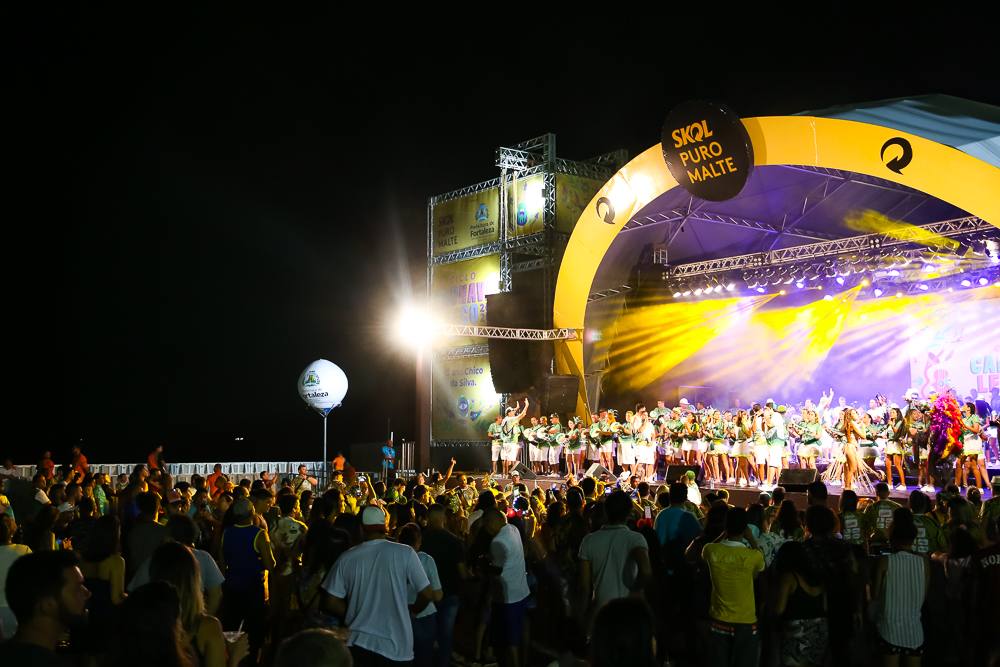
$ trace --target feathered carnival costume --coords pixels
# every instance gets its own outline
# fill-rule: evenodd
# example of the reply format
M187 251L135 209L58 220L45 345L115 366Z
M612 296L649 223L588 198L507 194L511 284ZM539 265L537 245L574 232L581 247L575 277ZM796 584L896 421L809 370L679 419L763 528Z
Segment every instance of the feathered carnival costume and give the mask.
M962 417L958 401L951 393L931 395L930 402L932 409L929 431L929 445L942 459L951 455L961 456L963 449L962 430L963 426Z

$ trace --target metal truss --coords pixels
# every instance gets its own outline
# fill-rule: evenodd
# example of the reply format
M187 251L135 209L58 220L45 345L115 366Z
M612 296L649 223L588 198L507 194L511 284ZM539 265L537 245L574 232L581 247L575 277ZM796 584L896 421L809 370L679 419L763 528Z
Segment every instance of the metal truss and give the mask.
M553 260L549 258L540 258L514 263L511 269L512 273L522 272L551 267L553 264Z
M504 252L513 252L540 256L544 256L547 252L545 241L545 231L528 235L506 239L505 241L499 241L441 254L429 260L432 265L440 265L484 256ZM557 239L561 235L556 235Z
M495 178L480 183L462 188L440 195L429 198L429 205L434 205L442 203L465 196L485 191L494 188L499 188L501 182L501 178Z
M488 355L488 345L481 344L470 345L446 348L442 348L434 350L434 358L437 360L449 360L476 357Z
M738 217L699 211L688 213L680 209L675 209L668 211L632 219L623 227L620 233L643 227L682 220L689 220L721 224L732 225L770 234L780 234L813 240L838 240L846 237L820 232L784 229L780 226L765 222Z
M926 243L928 236L949 237L970 233L994 230L993 225L975 216L936 222L918 226L899 225L892 232L892 237L885 234L870 234L776 250L679 265L665 269L665 273L673 277L700 275L739 269L788 264L815 258L834 256L847 253L869 251L873 249L906 245L917 242Z
M600 292L591 293L588 297L588 302L590 302L611 296L613 296L634 289L631 285L624 284L623 285Z
M491 327L445 324L434 324L431 333L436 334L506 339L529 340L569 340L577 338L576 330L567 328L557 329L538 329Z
M453 448L458 447L486 447L492 444L490 440L432 440L430 447L449 447Z
M832 178L883 189L896 191L923 197L927 197L927 193L881 178L859 173L830 168L807 165L781 165L785 168L819 174Z

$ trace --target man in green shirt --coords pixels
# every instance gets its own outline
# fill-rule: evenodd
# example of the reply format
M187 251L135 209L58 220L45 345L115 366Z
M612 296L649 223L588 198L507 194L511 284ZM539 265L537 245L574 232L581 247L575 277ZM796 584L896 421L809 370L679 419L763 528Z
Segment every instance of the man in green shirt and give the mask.
M501 439L502 443L501 454L503 469L503 476L507 477L517 458L518 448L517 444L520 433L520 421L526 414L529 402L525 398L525 407L518 413L515 407L507 407L506 416L501 424Z
M935 552L943 550L947 547L947 538L943 528L937 519L927 514L930 509L930 499L918 489L910 493L908 502L909 508L913 513L917 531L917 537L913 545L913 552L928 558Z
M997 541L1000 537L997 530L997 519L1000 518L1000 475L996 475L991 480L992 494L992 498L984 502L982 506L980 515L981 523L985 528L988 539L992 541Z
M497 471L497 461L500 455L501 449L501 423L504 416L498 412L495 422L491 424L488 429L488 437L491 442L491 457L493 474L495 475Z
M563 447L558 442L558 436L564 432L564 430L557 413L552 413L550 417L550 423L545 436L548 440L549 447L547 451L548 457L547 462L549 476L557 476L559 473L559 465L560 457Z
M872 530L871 539L871 545L887 545L889 541L888 528L892 521L893 512L901 506L897 503L888 499L890 491L888 485L884 482L880 482L874 486L878 500L865 511L865 516L870 530Z

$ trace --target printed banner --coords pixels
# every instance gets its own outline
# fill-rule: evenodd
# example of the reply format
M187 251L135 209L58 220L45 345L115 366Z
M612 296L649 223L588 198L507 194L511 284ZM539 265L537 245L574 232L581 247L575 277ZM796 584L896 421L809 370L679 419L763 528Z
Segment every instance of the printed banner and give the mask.
M571 233L585 208L604 184L605 181L601 181L558 173L556 177L556 225L557 231Z
M448 252L472 247L497 241L499 237L498 225L499 211L499 187L434 205L432 210L433 220L433 243L432 252L434 256Z
M516 221L514 236L518 237L533 234L543 230L545 205L544 176L539 174L525 179L518 179L515 187L513 181L507 188L509 209L515 217Z
M499 292L500 266L500 255L490 255L483 257L433 267L432 294L435 321L443 323L482 326L487 325L486 308L486 295ZM435 347L451 347L484 342L485 339L468 337L453 337L438 336L435 340Z
M985 298L954 303L954 299L928 303L926 307L916 314L913 330L910 337L910 356L911 386L917 389L923 397L952 388L961 400L981 398L989 402L992 389L1000 386L1000 339L996 333L1000 328L1000 298ZM984 292L990 296L997 288L987 288L964 293L963 296L977 292Z
M434 440L486 440L489 425L495 421L502 398L494 391L488 356L435 361L433 369L433 404L432 435Z

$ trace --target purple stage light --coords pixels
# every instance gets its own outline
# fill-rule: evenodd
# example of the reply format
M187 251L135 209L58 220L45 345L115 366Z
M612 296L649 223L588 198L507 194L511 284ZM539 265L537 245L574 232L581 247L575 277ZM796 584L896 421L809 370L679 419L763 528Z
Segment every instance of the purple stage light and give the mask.
M988 280L988 279L984 277L979 279L979 283L982 287L983 286L987 285L989 281Z
M839 285L843 285L844 283L845 282L843 277L838 277L836 280L836 281Z
M805 285L801 282L797 282L796 285L797 288L802 289L804 286Z
M757 290L759 293L763 293L767 290L766 289L762 287L758 287Z

